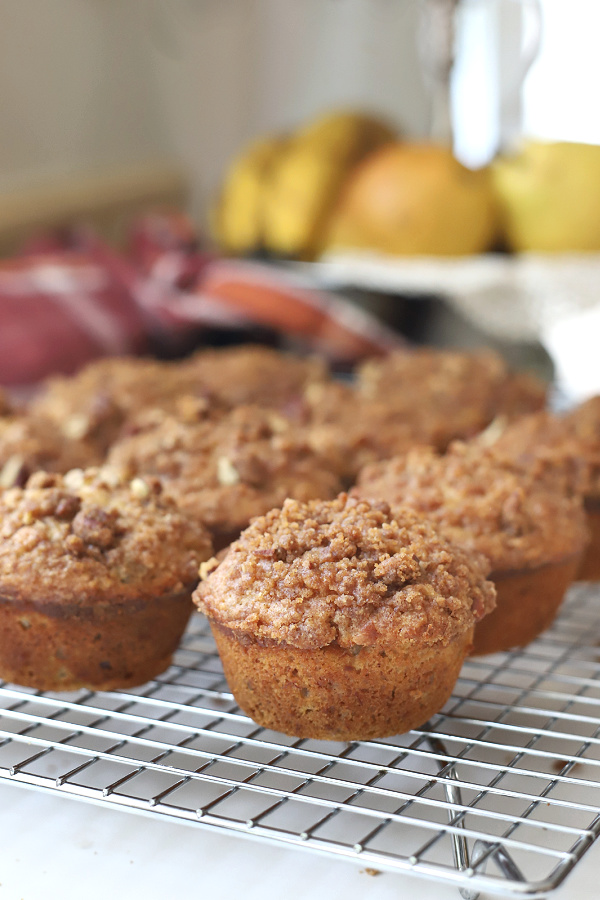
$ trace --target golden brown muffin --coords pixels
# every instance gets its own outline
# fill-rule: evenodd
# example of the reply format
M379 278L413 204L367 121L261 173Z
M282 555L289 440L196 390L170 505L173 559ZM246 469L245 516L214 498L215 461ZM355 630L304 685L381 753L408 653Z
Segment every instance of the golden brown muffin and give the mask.
M328 380L329 374L324 360L315 356L307 357L295 356L264 346L246 344L241 346L199 351L181 366L182 376L226 406L233 407L249 404L276 409L286 413L294 413L306 387L310 384Z
M591 538L581 564L577 578L584 580L600 580L600 397L594 397L560 417L547 413L539 413L525 416L510 423L493 423L489 430L479 438L508 460L529 469L545 464L554 480L561 479L569 490L583 497Z
M169 405L181 392L176 366L155 360L130 357L112 357L93 361L74 376L53 376L46 381L38 397L33 400L30 408L34 414L50 419L57 424L66 437L72 439L87 439L95 442L99 453L103 454L119 434L126 419L147 407Z
M108 463L130 474L158 476L163 481L165 494L175 500L179 508L207 525L218 550L234 540L254 516L263 514L289 497L301 500L333 497L340 491L340 480L329 462L311 448L300 430L276 412L252 406L243 406L215 421L185 421L166 415L155 426L116 443L109 454Z
M167 362L144 358L114 357L94 361L74 376L58 376L48 379L39 396L30 404L33 414L55 421L66 437L94 441L101 455L125 432L136 430L138 417L148 409L158 409L186 418L186 404L200 401L217 412L247 403L294 412L306 385L327 378L326 365L318 359L295 357L267 347L244 345L224 349L200 351L188 360Z
M301 421L308 441L315 450L325 456L340 475L345 487L353 484L359 471L367 464L401 453L427 439L418 432L418 423L407 418L402 411L397 412L389 403L386 397L366 398L351 384L333 381L311 384L304 393Z
M155 479L118 482L110 470L74 470L63 476L40 472L33 475L24 488L12 488L0 494L0 678L44 690L69 690L81 687L106 690L140 684L167 668L193 608L189 598L197 579L198 566L213 552L207 532L161 497L161 486Z
M470 437L481 431L498 415L511 417L544 408L546 400L546 386L532 375L511 373L502 358L492 350L465 351L419 348L394 353L380 360L370 360L357 368L357 389L360 394L374 402L385 401L390 411L397 418L403 417L412 427L423 443L428 443L443 451L453 439Z
M595 396L578 406L565 416L565 422L579 449L579 460L583 459L585 467L585 480L582 488L591 536L590 543L578 573L578 577L583 580L600 580L600 396Z
M0 488L23 486L31 474L39 470L64 473L71 469L92 466L100 463L100 456L94 443L84 438L78 439L66 437L56 423L51 420L23 412L7 411L6 415L0 415Z
M476 627L473 652L484 653L524 646L551 624L566 590L574 578L588 539L583 507L580 498L565 493L561 481L555 486L543 468L527 471L509 463L479 444L454 442L443 457L430 448L418 448L401 457L368 467L361 474L353 494L360 497L384 498L392 505L406 505L428 517L443 536L468 552L474 551L486 555L498 593L496 610Z
M395 734L420 725L443 706L449 696L470 645L474 623L494 606L494 588L485 578L485 561L475 554L468 556L437 536L430 524L410 510L398 508L393 515L387 504L359 501L342 494L333 501L289 502L253 522L193 595L197 606L208 616L231 690L240 706L260 725L300 737L346 740L368 739Z

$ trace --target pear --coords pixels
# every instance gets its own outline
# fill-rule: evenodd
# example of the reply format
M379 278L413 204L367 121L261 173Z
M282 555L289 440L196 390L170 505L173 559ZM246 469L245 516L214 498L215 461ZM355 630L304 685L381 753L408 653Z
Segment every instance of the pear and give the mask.
M569 142L545 142L529 140L515 156L499 158L492 164L492 178L499 205L507 247L515 251L564 252L600 251L600 146Z
M327 250L344 250L367 249L390 255L418 255L451 256L473 254L487 250L493 245L497 231L497 212L488 170L470 170L457 161L449 148L432 143L418 142L394 142L369 155L347 181L339 203L332 216L327 242Z

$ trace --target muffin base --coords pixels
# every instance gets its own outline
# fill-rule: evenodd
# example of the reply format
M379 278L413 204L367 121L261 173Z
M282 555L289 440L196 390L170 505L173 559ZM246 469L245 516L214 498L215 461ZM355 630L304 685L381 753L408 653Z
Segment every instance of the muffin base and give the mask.
M193 611L190 590L160 597L128 602L112 603L102 600L84 605L75 603L21 601L0 595L0 679L45 691L68 691L77 689L110 690L141 685L167 668Z
M423 724L444 705L451 693L472 641L472 628L448 645L413 645L394 647L359 647L357 652L332 645L316 650L303 650L283 644L257 642L245 634L239 635L212 620L211 626L229 686L242 710L261 726L301 738L329 739L347 741L386 737L404 732Z
M580 553L559 561L549 563L529 569L492 572L488 577L495 584L497 591L496 608L476 624L472 654L479 655L509 650L513 648L526 646L552 624L567 589L575 578L581 561Z
M596 500L586 500L585 505L586 516L590 535L590 541L585 552L579 569L577 573L577 580L588 581L596 581L600 580L600 501Z

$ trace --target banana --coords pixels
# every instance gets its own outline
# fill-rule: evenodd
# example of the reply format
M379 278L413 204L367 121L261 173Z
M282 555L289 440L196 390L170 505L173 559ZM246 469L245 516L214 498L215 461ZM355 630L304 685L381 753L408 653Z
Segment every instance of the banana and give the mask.
M216 207L211 212L211 230L218 244L225 252L236 255L245 255L261 251L264 245L263 208L263 199L270 172L275 161L283 151L287 140L278 134L255 140L240 154L235 158L228 169Z
M388 123L373 115L354 111L334 111L322 115L298 129L294 135L295 142L318 147L323 153L332 154L341 160L360 159L371 150L386 142L397 139L397 133Z
M263 201L264 240L266 249L274 255L309 260L318 256L322 248L328 219L347 176L354 166L374 149L394 139L396 135L389 126L375 117L361 113L347 112L335 112L321 117L296 132L283 152L273 161L270 177L264 186Z

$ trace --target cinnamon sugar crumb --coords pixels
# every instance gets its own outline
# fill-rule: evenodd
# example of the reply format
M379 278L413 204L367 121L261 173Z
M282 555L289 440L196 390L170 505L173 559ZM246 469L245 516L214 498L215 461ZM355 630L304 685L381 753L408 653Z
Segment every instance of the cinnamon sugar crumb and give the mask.
M582 550L587 539L583 509L579 499L568 495L542 467L526 469L501 456L494 450L475 442L455 442L443 457L430 448L415 448L407 454L364 468L352 493L355 497L385 499L392 505L403 504L426 516L445 537L461 546L485 554L494 570L536 566L550 559L559 559Z
M231 547L218 568L198 588L193 598L201 610L228 628L252 634L255 639L282 642L305 650L334 644L345 647L404 639L446 643L467 630L494 605L495 589L485 579L486 563L477 554L469 557L437 536L431 525L409 509L390 510L388 504L363 502L341 494L336 500L304 503L287 499L283 507L255 520Z

